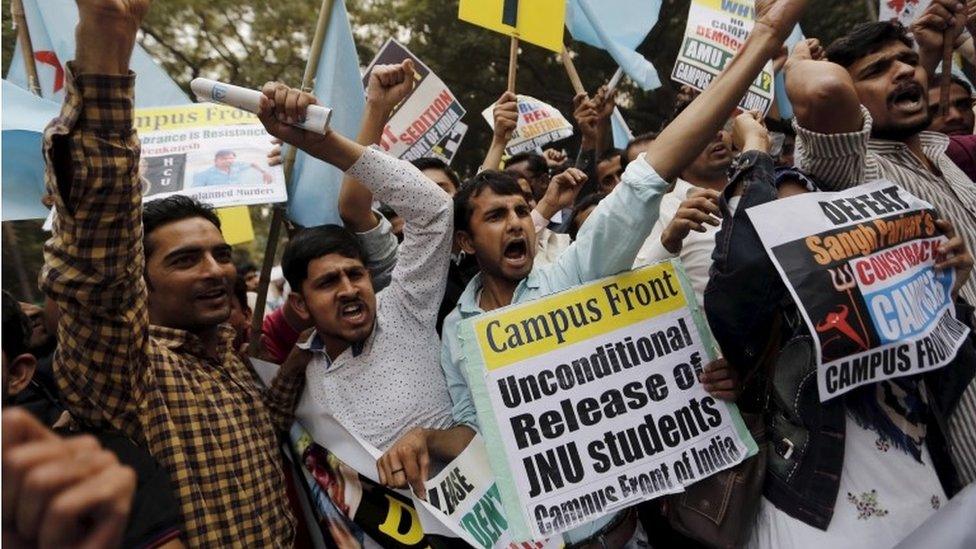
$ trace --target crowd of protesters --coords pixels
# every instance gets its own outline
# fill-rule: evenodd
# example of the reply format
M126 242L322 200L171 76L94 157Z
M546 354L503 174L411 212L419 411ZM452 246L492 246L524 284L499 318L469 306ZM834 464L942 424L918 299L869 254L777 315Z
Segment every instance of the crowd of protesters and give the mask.
M127 68L136 35L151 0L78 0L77 52L67 69L63 110L44 133L47 190L57 212L40 279L47 307L22 304L3 292L3 541L13 546L280 547L308 544L307 521L297 503L280 445L301 406L303 422L334 420L382 452L375 469L381 484L423 495L433 467L454 460L480 430L457 330L464 319L671 258L679 258L724 356L707 364L699 382L711 396L733 403L764 427L763 489L730 526L732 545L754 547L887 547L897 545L976 479L976 332L970 333L947 366L927 373L875 382L823 403L809 377L812 355L786 351L811 338L745 210L797 194L837 191L885 178L934 206L944 236L934 269L954 272L954 317L976 331L972 245L976 242L976 150L972 88L953 75L947 112L939 113L942 47L976 32L976 1L934 0L909 29L893 22L862 23L827 47L810 38L784 53L783 44L809 2L802 0L760 1L755 28L727 69L701 93L685 93L660 131L638 136L622 151L607 146L615 93L605 88L573 99L581 150L503 155L518 119L516 95L504 92L494 107L493 139L479 173L464 181L439 159L399 160L374 149L394 108L413 89L413 64L379 65L370 73L363 124L355 141L334 132L315 134L289 124L302 118L315 96L279 82L264 85L259 117L269 134L345 172L338 205L343 224L302 228L291 234L272 284L259 350L248 348L257 267L235 264L213 208L180 195L143 204L139 177L140 146L133 124L134 74ZM660 499L600 517L563 535L570 548L696 546L703 541L672 529ZM776 58L796 117L788 121L735 109L766 63ZM270 384L263 384L252 367L250 355L281 365ZM329 546L356 547L356 541L333 528ZM462 546L458 539L429 536L432 546Z

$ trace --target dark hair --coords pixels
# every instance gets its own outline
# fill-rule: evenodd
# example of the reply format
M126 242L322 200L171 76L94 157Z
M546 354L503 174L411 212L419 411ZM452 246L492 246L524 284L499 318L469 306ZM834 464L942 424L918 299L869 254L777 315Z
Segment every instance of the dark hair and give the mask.
M501 196L516 195L522 196L523 192L517 180L512 174L495 170L484 170L464 183L454 197L455 230L470 231L470 217L473 212L471 200L479 195L486 188Z
M527 162L529 171L536 177L549 173L548 164L543 156L530 152L526 152L513 155L504 162L505 169L522 162Z
M462 185L459 177L455 171L448 166L445 162L440 159L431 157L421 157L409 162L420 171L431 169L435 169L443 171L454 186L456 190Z
M631 149L644 143L648 143L658 138L659 132L651 131L639 135L630 140L624 149L621 155L621 167L625 170L630 161L629 158Z
M4 290L2 294L2 348L8 359L12 359L24 353L28 352L30 335L32 331L31 323L17 301L8 291Z
M311 261L330 254L338 254L345 257L359 260L366 264L366 255L357 236L346 228L336 225L324 225L316 227L302 229L290 240L284 251L282 259L282 268L284 276L293 291L300 292L303 282L308 278L308 266Z
M217 150L214 156L215 161L217 158L224 157L232 155L236 157L236 153L232 150L227 149Z
M258 271L258 267L254 263L250 262L245 262L235 266L239 278L245 276L248 272Z
M615 148L610 148L605 151L601 154L597 160L598 163L603 161L610 160L615 157L622 156L623 150Z
M950 78L952 83L961 87L962 87L968 96L972 96L973 91L969 83L955 74L950 73ZM931 77L930 80L931 83L936 83L940 82L943 76L943 72L939 72ZM937 86L937 83L932 85Z
M896 21L865 22L858 25L845 35L837 39L826 48L825 53L827 60L847 68L862 58L877 51L886 44L897 41L912 49L913 42L903 25Z
M608 195L604 193L594 193L586 196L577 202L574 206L570 217L569 230L569 234L574 242L576 239L580 228L576 226L575 221L577 215L589 208L595 206Z
M247 291L246 284L243 278L239 276L235 280L233 290L233 294L241 309L245 311L250 311L250 306L247 297Z
M143 240L146 258L153 252L149 243L149 235L161 226L174 222L197 217L205 219L220 229L221 225L219 218L211 206L184 195L175 195L162 199L148 202L143 207Z

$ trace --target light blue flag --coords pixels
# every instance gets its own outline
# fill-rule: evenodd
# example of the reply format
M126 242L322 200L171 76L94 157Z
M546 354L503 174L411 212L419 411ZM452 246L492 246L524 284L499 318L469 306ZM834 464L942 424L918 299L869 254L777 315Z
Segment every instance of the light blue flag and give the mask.
M775 74L774 89L774 94L780 117L784 120L792 119L794 115L791 103L786 92L785 77L782 70ZM794 46L799 42L806 39L799 24L796 24L790 36L785 40L784 44L787 48L788 55L792 53Z
M333 109L330 125L332 129L347 137L354 138L357 134L365 104L365 96L356 49L343 0L338 0L334 3L315 80L314 94L320 103ZM329 223L340 224L337 201L343 174L339 169L298 151L292 174L289 190L288 214L291 220L303 226L315 226Z
M75 28L79 19L75 0L22 0L37 67L42 96L60 103L64 96L64 64L75 56ZM150 107L189 104L191 100L143 48L136 44L130 66L136 74L135 107ZM15 50L7 80L23 88L28 89L26 72L19 44Z
M567 0L566 25L574 39L607 51L628 76L644 90L651 90L660 87L661 83L656 69L648 60L635 50L658 21L662 0Z
M2 86L2 185L2 220L7 221L46 218L49 211L40 203L44 190L44 165L42 157L42 133L47 123L59 113L59 105L52 101L41 98L3 79Z
M625 120L619 110L615 107L611 117L611 123L614 148L623 150L634 137Z

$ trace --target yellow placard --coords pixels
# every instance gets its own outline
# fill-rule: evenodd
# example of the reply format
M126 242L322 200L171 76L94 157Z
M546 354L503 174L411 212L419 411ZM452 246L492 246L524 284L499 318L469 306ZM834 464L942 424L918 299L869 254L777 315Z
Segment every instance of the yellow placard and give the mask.
M167 107L149 107L136 109L134 124L136 130L140 133L160 131L180 130L232 125L261 124L256 115L240 109L213 103L198 103L196 104Z
M555 52L561 52L563 48L563 36L566 4L566 0L460 0L459 19L546 48ZM503 22L506 1L517 2L517 22L515 26L508 25Z
M505 310L483 316L472 324L482 352L485 367L489 372L551 351L558 346L574 344L687 306L687 301L677 272L671 262L658 264L605 279Z
M217 209L216 212L221 222L221 230L227 244L234 245L252 241L255 237L250 215L249 210L247 206L234 207Z

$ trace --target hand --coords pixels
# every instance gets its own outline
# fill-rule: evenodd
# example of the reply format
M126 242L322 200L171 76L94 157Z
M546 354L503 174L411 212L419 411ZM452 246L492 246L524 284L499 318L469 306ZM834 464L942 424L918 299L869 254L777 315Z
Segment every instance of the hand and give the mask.
M936 270L955 269L956 273L955 283L951 291L952 297L957 298L960 289L967 283L974 266L974 260L962 236L957 233L952 222L941 219L936 221L937 227L943 231L948 241L939 247L934 267Z
M288 86L279 82L268 82L263 86L260 110L258 117L268 133L284 142L291 144L317 157L316 151L325 145L327 141L327 135L320 135L288 124L305 118L307 106L319 103L312 94Z
M77 0L79 21L75 31L76 35L75 68L77 74L127 74L137 32L143 19L148 12L152 0Z
M428 451L429 431L423 428L417 427L407 433L379 458L377 465L380 483L390 488L405 488L409 485L419 497L426 498L426 490L424 483L428 478L430 460Z
M733 122L732 129L732 136L733 146L738 150L742 152L757 150L763 152L768 152L769 148L769 133L763 122L762 114L757 111L749 111L736 116Z
M383 65L375 65L370 73L367 88L367 103L373 104L382 109L386 115L411 93L414 85L414 65L412 60L406 59L401 64Z
M551 218L556 212L572 206L588 177L584 172L576 168L568 168L551 179L545 193L536 208L546 219Z
M3 412L2 419L3 522L4 542L15 538L39 547L112 547L120 543L125 530L136 486L136 477L131 468L120 465L114 454L103 449L93 436L81 436L64 439L51 432L24 410L14 408Z
M267 155L268 161L268 166L277 166L283 164L283 156L282 151L283 151L281 139L273 138L271 142L273 146Z
M565 150L559 150L552 148L543 151L543 157L545 158L548 167L552 168L561 166L566 163L568 157Z
M776 50L770 52L770 58L774 57L783 42L789 37L807 5L807 0L757 0L755 4L756 26L760 30L771 32L775 42Z
M270 173L266 171L262 171L262 179L265 184L269 184L273 183L274 179L273 175Z
M918 46L920 56L923 60L923 66L932 73L942 57L944 40L948 38L953 44L966 25L967 10L963 3L956 0L933 0L926 10L911 23L911 31L914 39Z
M705 232L705 224L719 226L721 213L718 206L719 192L711 189L695 189L689 194L687 199L681 203L675 216L662 233L661 238L662 245L672 254L678 254L681 250L683 241L691 231Z
M584 93L580 93L573 98L574 110L573 116L579 128L583 144L583 149L588 150L594 147L597 139L599 118L597 109L595 103Z
M281 372L291 376L303 376L312 357L312 353L295 345L291 350L283 363L281 367ZM306 343L311 336L313 329L307 329L299 336L298 343Z
M728 364L725 358L719 358L706 365L704 370L699 376L699 380L707 392L715 397L728 402L735 402L739 395L741 388L739 385L738 372Z
M508 143L517 126L518 121L517 98L514 93L506 91L501 96L493 109L494 129L493 139L501 143Z
M976 40L976 0L968 0L966 11L966 27L970 34L972 39Z
M808 60L819 61L825 58L824 49L819 40L815 38L809 38L799 42L794 46L793 50L785 64L784 70L788 72L792 66L799 62Z

